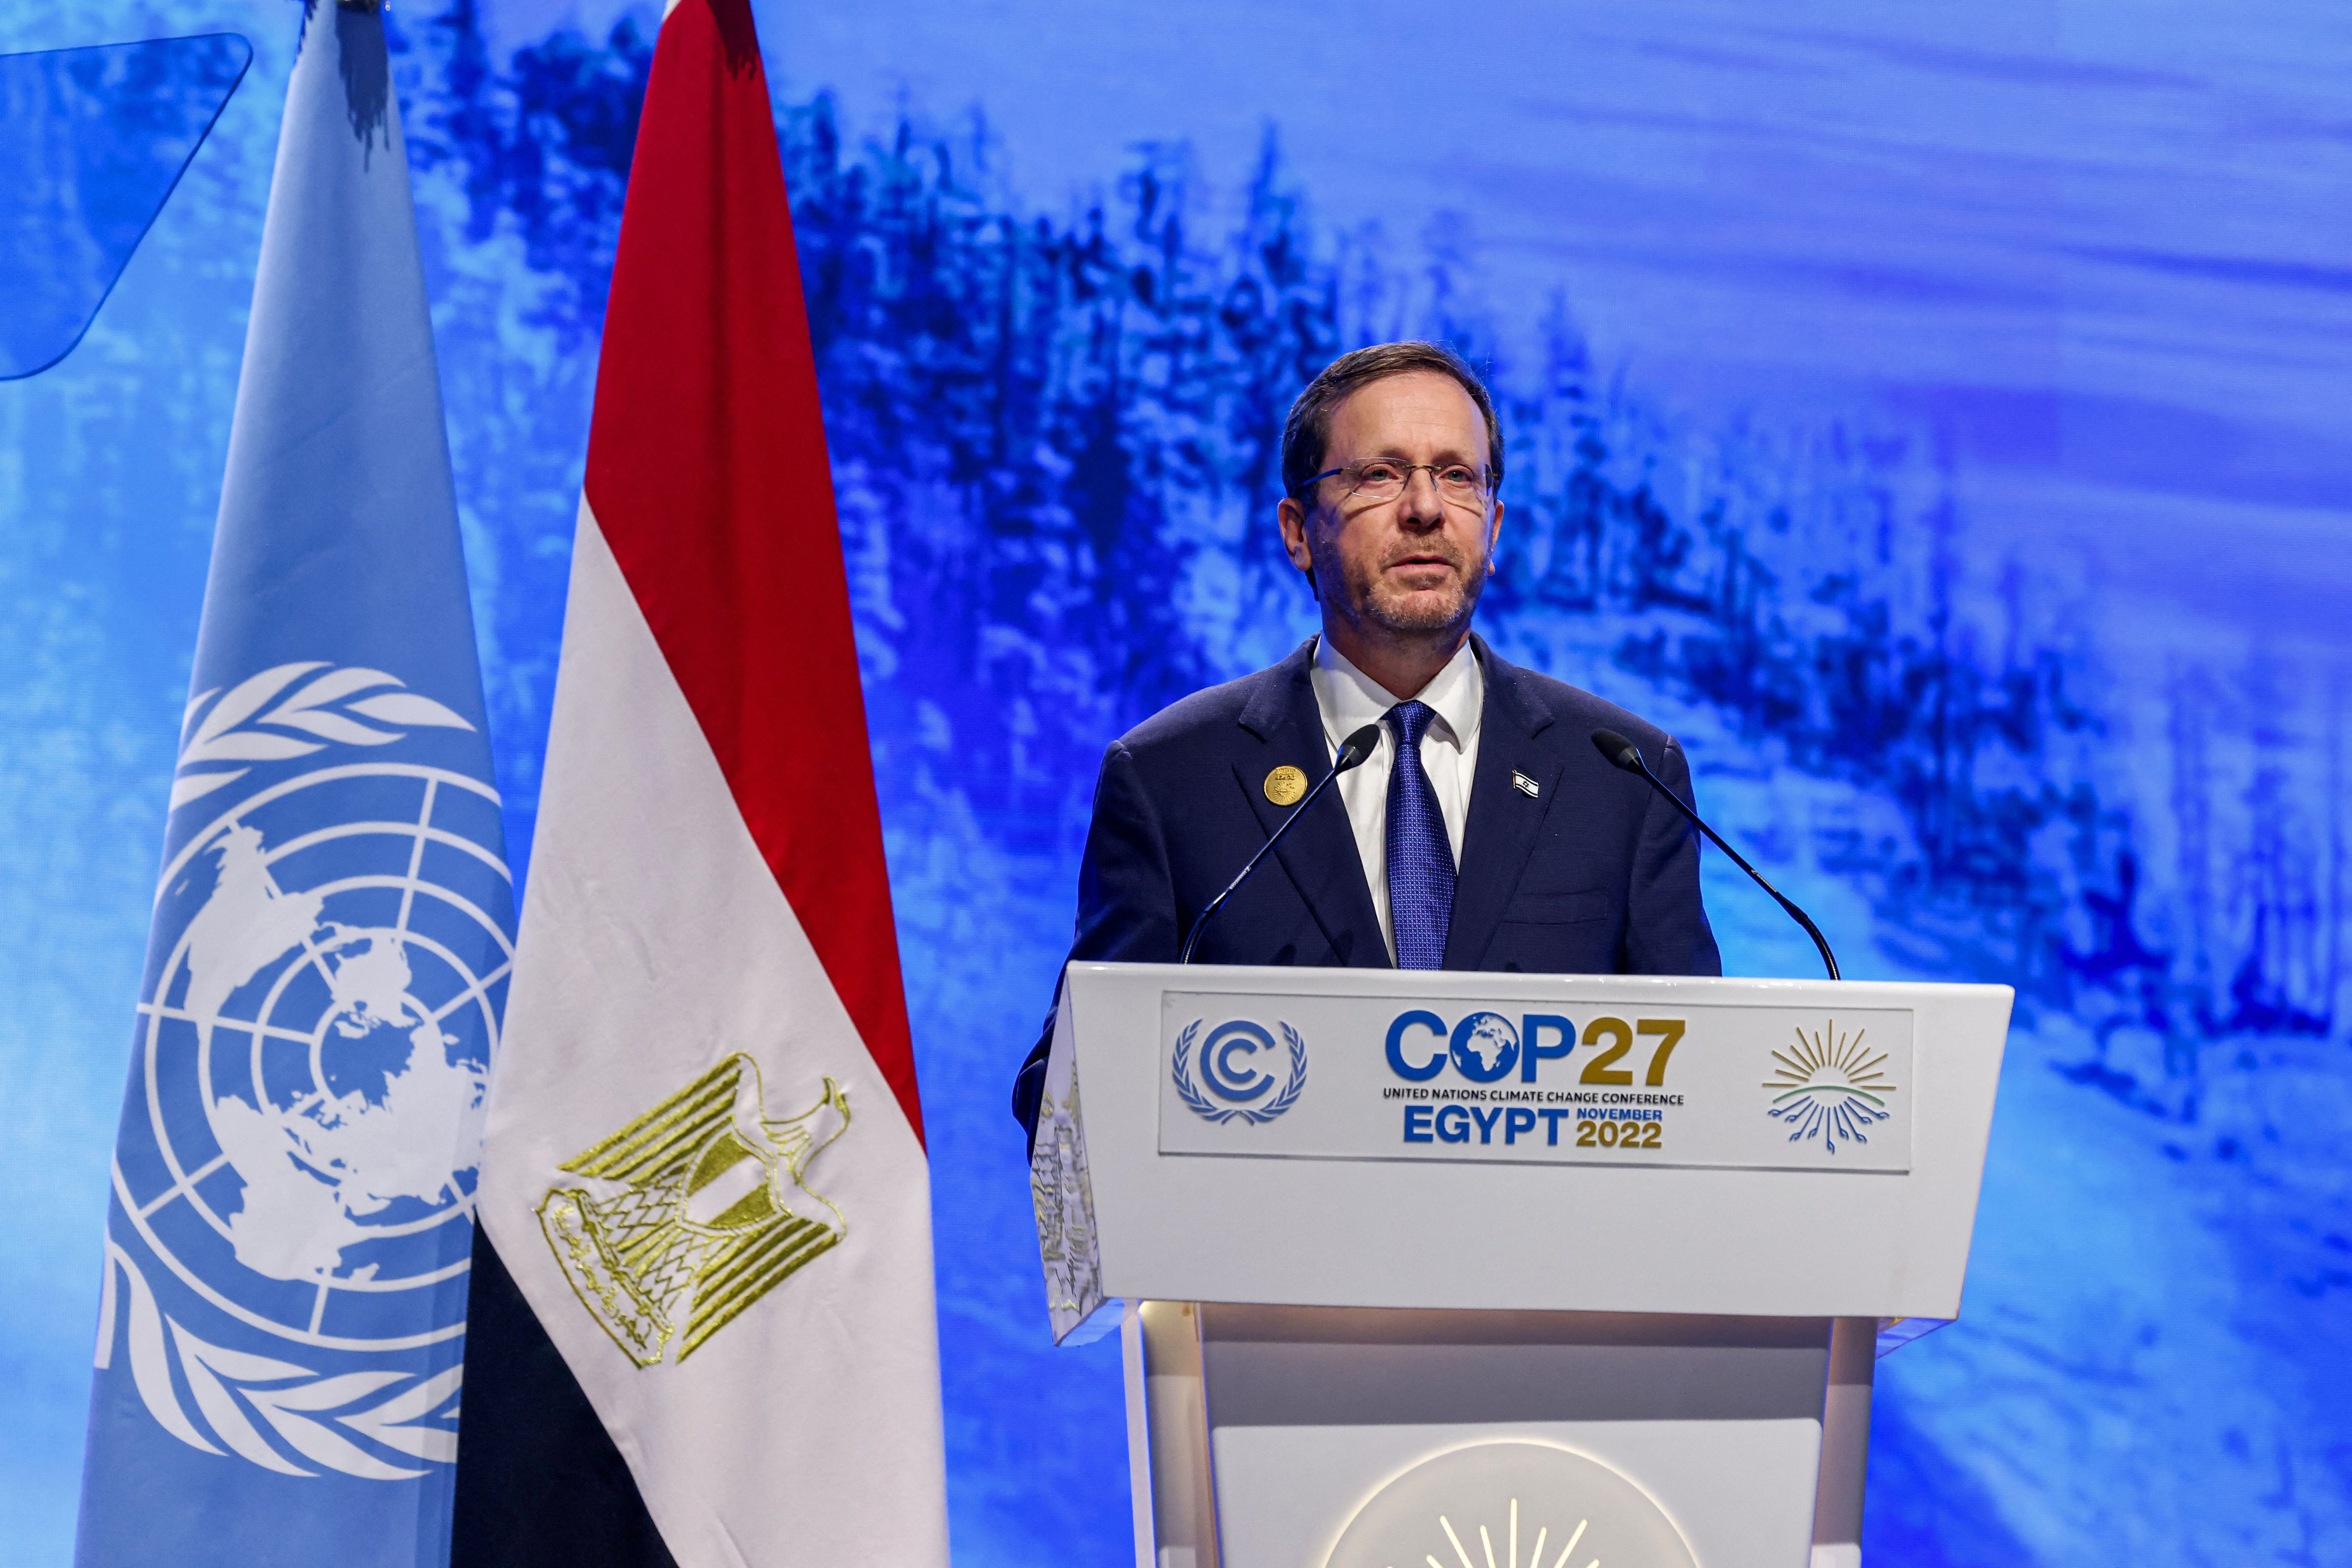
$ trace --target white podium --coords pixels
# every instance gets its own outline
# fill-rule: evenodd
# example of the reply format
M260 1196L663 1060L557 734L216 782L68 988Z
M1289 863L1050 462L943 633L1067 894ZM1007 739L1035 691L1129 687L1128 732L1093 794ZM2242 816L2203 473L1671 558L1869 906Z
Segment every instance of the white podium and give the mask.
M1120 1328L1126 1348L1138 1563L1149 1568L1806 1568L1857 1564L1874 1357L1957 1315L2012 993L1999 986L1075 963L1067 971L1031 1171L1055 1337L1074 1343Z

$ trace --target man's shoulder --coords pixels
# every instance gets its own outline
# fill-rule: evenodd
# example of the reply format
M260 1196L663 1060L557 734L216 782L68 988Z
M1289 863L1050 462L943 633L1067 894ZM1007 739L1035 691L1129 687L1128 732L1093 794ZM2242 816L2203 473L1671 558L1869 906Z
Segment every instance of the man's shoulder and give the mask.
M1295 653L1276 665L1184 697L1128 731L1114 745L1140 760L1192 753L1205 745L1223 747L1246 738L1245 722L1254 719L1263 723L1282 712L1286 704L1285 688L1297 678L1303 666L1300 654Z
M1674 739L1664 728L1600 696L1545 674L1505 662L1489 649L1486 674L1490 689L1511 692L1511 699L1549 718L1565 743L1585 746L1593 729L1609 729L1622 734L1648 752L1654 752Z

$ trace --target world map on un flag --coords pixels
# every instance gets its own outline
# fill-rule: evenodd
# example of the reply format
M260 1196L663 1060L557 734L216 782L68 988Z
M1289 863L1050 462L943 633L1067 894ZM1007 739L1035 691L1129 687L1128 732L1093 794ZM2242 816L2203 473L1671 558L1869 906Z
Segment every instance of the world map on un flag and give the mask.
M158 896L131 1084L118 1154L98 1364L127 1352L141 1401L182 1442L288 1473L401 1479L455 1458L454 1413L487 1080L512 952L497 794L483 781L421 760L430 748L394 746L415 731L472 726L382 672L304 665L268 670L214 706L248 708L184 747L174 804L203 821L175 837ZM317 763L303 769L190 766L191 763ZM363 744L386 760L343 761ZM232 784L258 784L227 805Z
M376 1238L377 1222L404 1199L436 1208L460 1202L479 1160L479 1111L487 1084L483 1064L448 1056L460 1042L414 994L415 969L404 932L326 920L324 894L276 892L258 829L233 822L206 850L219 860L214 890L188 927L186 1012L217 1033L227 996L263 969L309 956L329 994L309 1042L315 1067L284 1096L256 1075L253 1104L234 1090L212 1097L210 1122L227 1159L245 1182L241 1206L226 1216L228 1237L241 1264L270 1278L287 1280L373 1275L378 1265L346 1266L343 1254ZM263 1016L252 1036L267 1047L274 1016ZM436 1132L457 1129L456 1147Z

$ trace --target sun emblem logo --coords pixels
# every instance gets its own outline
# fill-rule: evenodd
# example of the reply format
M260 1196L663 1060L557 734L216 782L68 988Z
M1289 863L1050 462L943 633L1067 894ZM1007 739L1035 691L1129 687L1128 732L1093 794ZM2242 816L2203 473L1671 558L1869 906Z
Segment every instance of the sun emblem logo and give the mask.
M1510 1499L1505 1559L1510 1568L1521 1568L1518 1499ZM1437 1521L1462 1568L1475 1568L1472 1558L1450 1518L1441 1513ZM1580 1520L1549 1568L1566 1568L1591 1524L1589 1518ZM1545 1554L1550 1533L1549 1525L1538 1527L1525 1568L1546 1568ZM1489 1564L1496 1563L1496 1548L1487 1525L1482 1523L1476 1527L1483 1557ZM1423 1553L1424 1563L1432 1568L1454 1568L1432 1553ZM1601 1559L1594 1557L1585 1568L1601 1568Z
M1790 1142L1819 1137L1827 1152L1835 1154L1840 1138L1857 1143L1867 1143L1866 1127L1889 1119L1887 1098L1898 1090L1883 1069L1890 1054L1865 1047L1866 1029L1840 1033L1832 1018L1811 1036L1799 1027L1793 1048L1770 1053L1780 1066L1761 1087L1775 1093L1765 1112L1790 1126Z
M1323 1568L1696 1568L1687 1543L1655 1500L1625 1477L1591 1456L1534 1441L1506 1439L1471 1445L1427 1458L1390 1480L1370 1498L1343 1529Z

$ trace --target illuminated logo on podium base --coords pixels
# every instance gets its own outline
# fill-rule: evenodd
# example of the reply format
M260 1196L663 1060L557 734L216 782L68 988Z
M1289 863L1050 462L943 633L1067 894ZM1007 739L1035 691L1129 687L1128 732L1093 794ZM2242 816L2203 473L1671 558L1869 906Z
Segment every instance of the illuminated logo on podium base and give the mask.
M1573 1450L1533 1441L1502 1440L1457 1448L1424 1460L1395 1477L1371 1496L1349 1521L1326 1562L1326 1568L1696 1568L1696 1560L1673 1521L1646 1492L1612 1468Z

